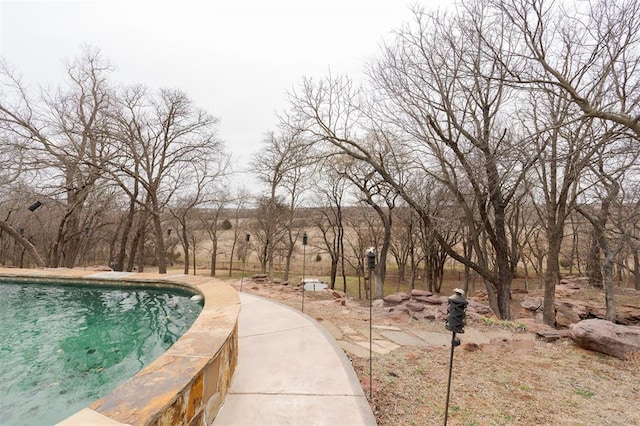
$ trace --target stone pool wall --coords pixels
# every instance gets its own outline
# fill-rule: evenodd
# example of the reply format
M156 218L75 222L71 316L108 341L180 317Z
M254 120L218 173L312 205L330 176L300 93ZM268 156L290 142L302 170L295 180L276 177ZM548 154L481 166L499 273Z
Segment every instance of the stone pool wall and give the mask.
M206 425L212 422L225 399L237 361L238 330L237 323L240 310L240 302L236 290L219 280L206 277L164 274L105 272L72 269L43 269L33 270L0 268L0 278L43 282L70 281L84 285L107 284L186 288L202 295L205 301L203 310L189 330L161 356L109 394L95 401L91 405L59 423L63 426L88 425Z

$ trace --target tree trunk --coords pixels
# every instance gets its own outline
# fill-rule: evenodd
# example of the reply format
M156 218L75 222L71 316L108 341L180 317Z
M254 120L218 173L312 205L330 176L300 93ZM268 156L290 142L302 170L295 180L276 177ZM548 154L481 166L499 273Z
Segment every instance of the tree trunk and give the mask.
M341 218L338 227L338 250L341 264L341 268L343 283L343 291L346 295L347 291L347 280L345 266L345 262L344 239L344 228L342 224L342 220Z
M490 307L495 314L500 318L500 307L498 301L498 294L495 284L485 279L484 281Z
M266 274L267 270L267 266L269 245L269 240L267 239L263 247L262 254L260 257L260 261L261 271L262 274Z
M600 255L601 253L597 238L594 231L592 238L587 260L587 275L589 279L589 284L595 287L601 288L603 283L602 270L601 260Z
M20 234L4 221L0 221L0 228L9 235L17 242L28 252L36 266L40 268L44 267L45 264L41 257L38 253L33 244L26 239L20 236Z
M154 227L154 231L156 239L156 254L158 262L158 269L160 274L166 274L167 272L166 257L164 239L164 234L162 228L161 220L159 211L155 208L152 216Z
M215 278L216 274L217 262L217 238L215 238L215 241L212 241L211 261L211 267L210 276ZM231 257L232 259L232 254ZM231 263L231 258L230 261Z
M640 260L638 252L638 249L634 247L633 250L634 267L632 271L634 280L634 286L635 290L640 290Z
M337 276L338 262L338 258L333 254L331 255L330 276L330 289L334 289Z
M287 249L285 260L285 268L283 278L284 281L287 282L289 281L289 277L291 264L292 254L293 256L294 242L290 240L289 247L288 246Z
M548 235L548 241L549 247L547 257L547 265L544 277L544 291L543 314L543 323L549 326L555 327L556 319L555 296L555 291L559 276L559 256L562 237L560 233L556 229L552 229Z
M184 262L183 273L188 276L190 267L190 250L189 245L186 224L181 222L181 232L182 236L181 237L184 254Z
M130 254L125 271L129 272L133 271L137 255L139 255L139 251L138 247L141 243L141 236L144 232L143 229L144 225L143 218L140 219L141 222L135 235L131 242L130 250Z
M120 249L117 260L118 270L121 271L125 270L124 266L126 255L126 247L129 240L129 235L132 227L135 214L136 206L135 199L132 198L130 202L129 207L123 229L120 244ZM130 254L133 256L133 253Z
M606 308L605 319L612 322L616 323L616 311L615 294L613 282L613 278L614 274L613 271L615 256L612 250L602 248L605 252L604 261L602 267L602 272L603 280L602 285L604 289L605 297L605 304Z
M510 307L511 297L511 286L513 275L511 272L511 266L508 258L506 255L502 256L496 256L496 263L498 270L498 281L495 283L497 292L499 310L497 313L500 319L507 320L511 319Z
M140 273L144 272L145 267L146 255L147 221L146 223L146 219L142 224L139 231L139 238L137 242L136 249L136 254L134 258L137 260L138 268L138 272Z
M230 278L232 276L233 266L233 262L235 251L237 239L237 236L234 236L230 251L229 258L229 267L228 274ZM237 223L236 226L237 228Z

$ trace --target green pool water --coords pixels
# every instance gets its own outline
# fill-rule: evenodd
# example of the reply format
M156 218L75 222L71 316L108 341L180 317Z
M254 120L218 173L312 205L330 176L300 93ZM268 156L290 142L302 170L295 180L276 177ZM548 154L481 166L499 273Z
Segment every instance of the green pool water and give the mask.
M88 405L93 401L105 395L166 351L193 323L202 309L202 302L190 301L191 294L177 290L122 287L105 287L11 283L0 283L0 425L52 425Z

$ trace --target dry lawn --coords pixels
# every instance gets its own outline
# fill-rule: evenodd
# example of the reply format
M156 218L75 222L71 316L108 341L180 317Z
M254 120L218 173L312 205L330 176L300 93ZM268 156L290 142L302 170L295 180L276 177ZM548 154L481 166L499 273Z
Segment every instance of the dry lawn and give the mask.
M455 349L448 421L450 425L640 425L640 358L625 361L581 349L566 338L550 344L538 340L525 346L518 343L524 332L516 322L478 321L466 325L482 332L508 331L511 337L482 346L465 344L465 334L459 335L463 344ZM450 347L429 348L410 346L403 346L385 355L373 354L373 397L369 399L379 425L444 425ZM368 327L369 309L355 301L349 301L343 306L326 292L306 293L305 312L321 322L360 328ZM392 325L408 331L414 330L447 333L442 322L412 319L407 315L376 310L373 323ZM250 284L244 290L273 298L300 310L300 292L289 287ZM369 393L369 360L350 356L365 393ZM625 300L639 305L640 299L637 293L625 292ZM575 297L600 297L599 292L579 292ZM518 300L514 300L514 312L518 312Z

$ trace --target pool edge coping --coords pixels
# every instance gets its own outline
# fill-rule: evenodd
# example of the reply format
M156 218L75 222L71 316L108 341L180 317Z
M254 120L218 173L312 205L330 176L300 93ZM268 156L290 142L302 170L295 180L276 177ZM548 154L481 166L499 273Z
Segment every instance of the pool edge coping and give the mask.
M0 278L22 280L27 279L42 282L68 281L91 285L111 285L116 284L185 289L204 296L204 305L202 311L191 327L163 354L111 392L95 401L85 408L58 423L62 426L87 425L143 425L160 423L169 424L210 424L217 414L226 397L237 361L238 319L241 305L237 291L231 286L214 277L192 276L182 274L132 273L112 273L105 271L56 268L52 269L24 269L0 268Z

